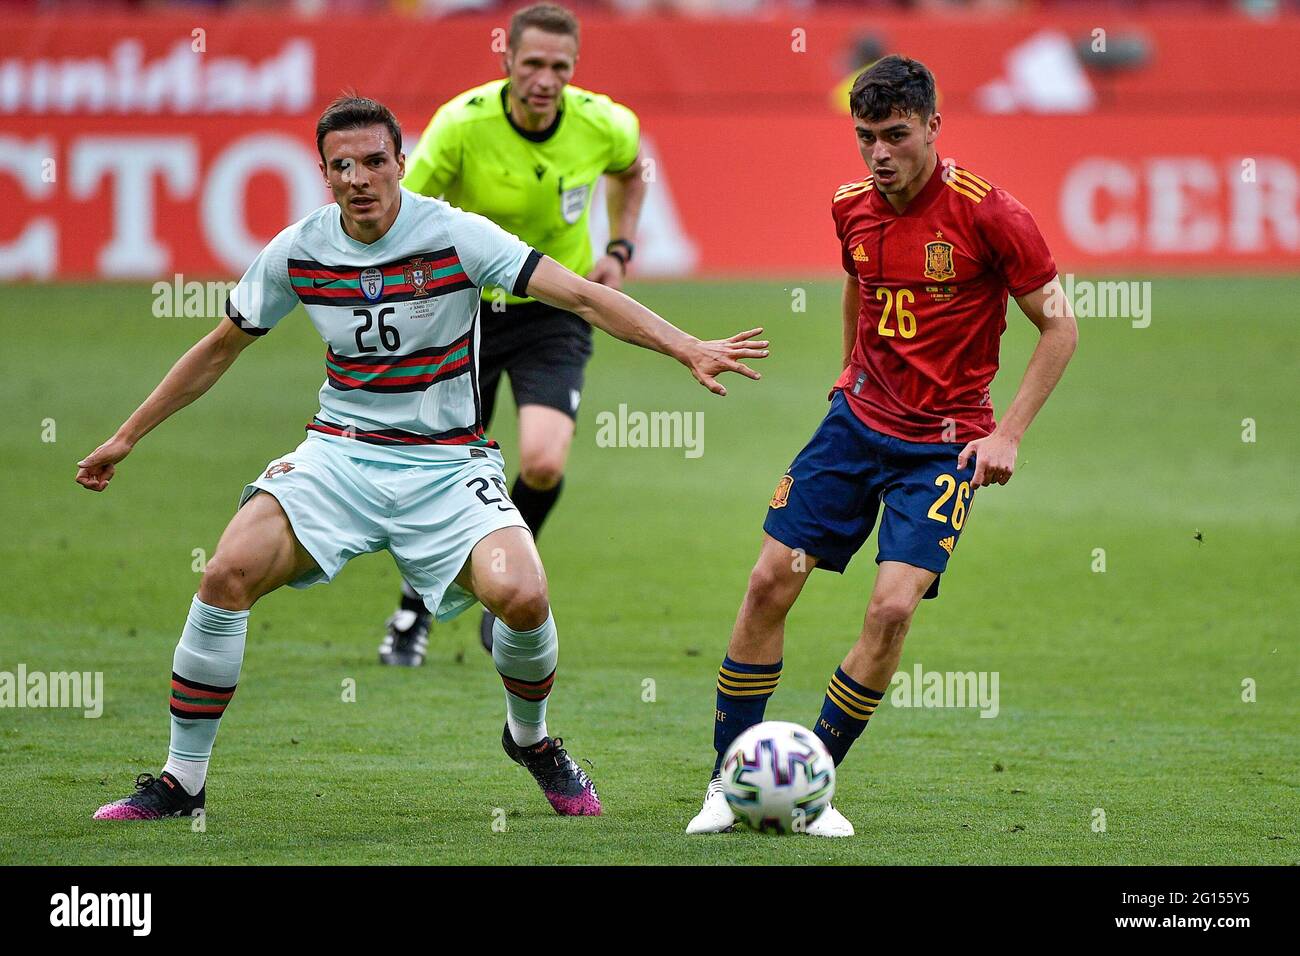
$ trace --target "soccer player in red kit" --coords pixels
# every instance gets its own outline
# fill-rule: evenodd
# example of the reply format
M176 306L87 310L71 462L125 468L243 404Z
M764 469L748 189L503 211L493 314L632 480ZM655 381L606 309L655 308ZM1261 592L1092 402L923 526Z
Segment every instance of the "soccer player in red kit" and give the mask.
M1050 252L1029 212L1008 193L949 161L940 163L935 145L941 127L931 72L918 61L888 55L858 76L849 96L859 149L871 175L838 188L831 207L847 275L843 292L843 371L833 386L830 411L781 479L770 502L763 543L719 673L714 727L715 765L702 810L688 825L688 834L728 831L736 820L722 790L721 757L743 730L760 722L781 673L785 619L814 567L842 572L879 520L877 574L860 636L830 680L814 730L838 765L870 719L897 668L911 619L923 597L933 597L971 509L975 489L1011 479L1021 438L1063 373L1077 343L1077 328ZM988 392L998 363L1009 294L1041 333L1016 395L997 424ZM829 805L805 824L809 835L851 836L853 824Z

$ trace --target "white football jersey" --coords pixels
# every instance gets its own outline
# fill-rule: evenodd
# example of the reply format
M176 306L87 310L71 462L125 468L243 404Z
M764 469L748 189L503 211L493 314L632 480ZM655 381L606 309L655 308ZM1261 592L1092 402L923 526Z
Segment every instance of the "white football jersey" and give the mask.
M326 345L326 380L319 393L320 408L307 430L344 444L349 456L386 461L467 458L475 447L497 447L485 436L478 385L479 303L482 286L499 286L523 296L541 254L485 218L401 189L399 213L387 234L369 245L353 239L344 232L337 203L324 206L281 232L263 249L229 297L226 315L248 334L264 335L300 302Z

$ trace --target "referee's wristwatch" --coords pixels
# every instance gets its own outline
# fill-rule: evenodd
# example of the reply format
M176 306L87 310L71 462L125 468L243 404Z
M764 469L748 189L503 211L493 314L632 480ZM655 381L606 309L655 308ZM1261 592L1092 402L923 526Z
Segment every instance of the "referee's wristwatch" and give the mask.
M628 240L620 238L610 241L605 248L605 253L617 259L625 272L634 255L635 245Z

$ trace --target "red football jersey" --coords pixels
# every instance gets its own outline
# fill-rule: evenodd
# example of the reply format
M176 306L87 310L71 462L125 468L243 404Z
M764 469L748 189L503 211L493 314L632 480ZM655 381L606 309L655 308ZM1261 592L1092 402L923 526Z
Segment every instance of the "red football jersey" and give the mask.
M1040 289L1058 273L1052 256L1029 211L1006 192L945 159L901 214L871 184L872 177L839 187L831 206L846 272L858 278L860 307L851 362L836 383L859 419L875 430L913 442L964 442L990 434L995 422L988 388L998 368L1000 337L1006 326L1007 299Z

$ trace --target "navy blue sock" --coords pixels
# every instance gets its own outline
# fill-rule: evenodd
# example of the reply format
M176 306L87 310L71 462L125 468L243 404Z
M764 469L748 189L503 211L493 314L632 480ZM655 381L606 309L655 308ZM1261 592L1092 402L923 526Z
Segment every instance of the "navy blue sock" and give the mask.
M813 730L826 746L837 766L841 763L853 743L862 733L883 696L883 691L872 690L854 681L838 666L828 686L821 712Z
M762 722L766 704L778 684L782 667L781 661L771 664L752 664L736 662L727 656L720 667L717 688L714 731L714 743L716 754L714 772L718 773L724 755L734 740L749 727Z

